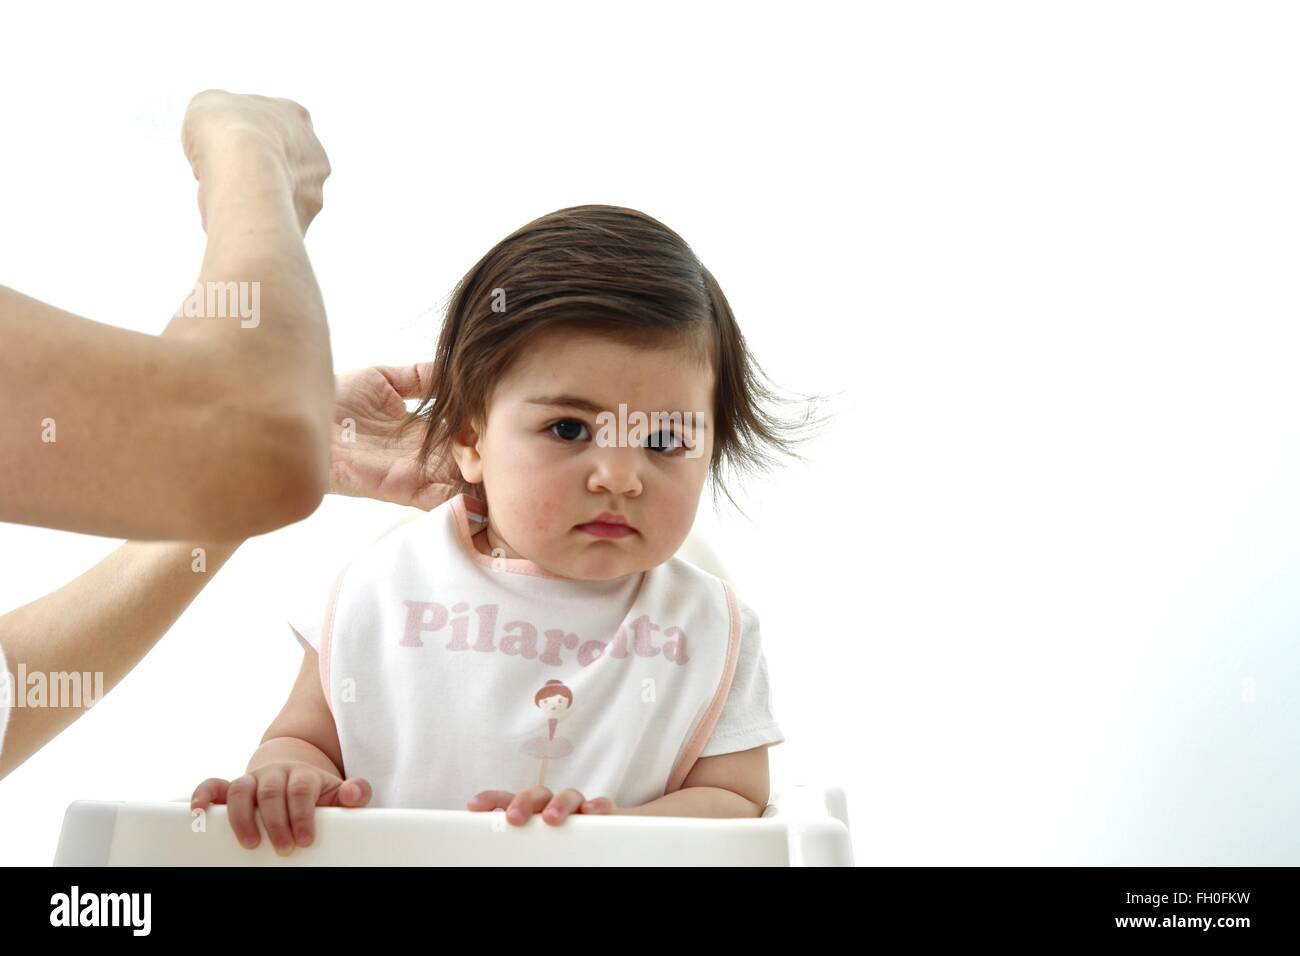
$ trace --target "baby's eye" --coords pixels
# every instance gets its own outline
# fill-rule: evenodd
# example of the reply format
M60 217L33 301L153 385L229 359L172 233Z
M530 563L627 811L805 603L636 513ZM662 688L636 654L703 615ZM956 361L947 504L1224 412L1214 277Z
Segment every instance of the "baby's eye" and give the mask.
M558 437L565 441L573 441L578 439L578 436L570 434L575 427L581 432L586 430L586 426L582 421L570 419L557 422L550 426L550 431Z
M671 454L686 447L681 437L677 433L667 430L661 430L650 437L646 444L649 449L663 450L665 454Z

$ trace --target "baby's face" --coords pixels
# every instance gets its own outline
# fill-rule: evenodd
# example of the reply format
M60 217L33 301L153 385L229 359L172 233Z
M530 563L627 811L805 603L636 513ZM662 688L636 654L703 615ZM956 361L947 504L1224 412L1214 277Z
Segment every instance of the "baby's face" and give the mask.
M554 575L597 581L646 570L664 562L678 550L693 524L712 454L713 371L687 349L647 350L599 338L559 332L541 338L495 386L482 433L467 428L454 450L465 480L483 485L488 505L489 527L474 539L484 554L500 547L508 558L528 558ZM649 441L601 444L599 413L608 412L617 426L620 403L630 430L634 412L684 413ZM605 512L623 516L633 532L620 537L603 537L581 527Z

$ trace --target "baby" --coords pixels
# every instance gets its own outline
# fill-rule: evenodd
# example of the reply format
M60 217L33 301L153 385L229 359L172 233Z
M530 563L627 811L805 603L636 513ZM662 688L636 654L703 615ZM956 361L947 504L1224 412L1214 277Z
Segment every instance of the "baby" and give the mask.
M631 208L592 205L560 210L526 225L493 248L459 283L449 306L424 400L406 424L425 429L417 465L447 474L449 495L443 503L385 536L350 562L313 612L291 623L306 653L295 687L240 779L203 781L193 794L192 807L225 802L234 833L247 848L259 844L256 810L277 853L311 844L316 805L505 810L508 822L561 824L571 812L757 818L769 800L767 747L785 740L773 715L757 617L729 584L675 556L692 527L706 478L721 485L720 465L767 466L765 447L786 452L797 427L762 406L775 395L764 387L722 291L677 233Z

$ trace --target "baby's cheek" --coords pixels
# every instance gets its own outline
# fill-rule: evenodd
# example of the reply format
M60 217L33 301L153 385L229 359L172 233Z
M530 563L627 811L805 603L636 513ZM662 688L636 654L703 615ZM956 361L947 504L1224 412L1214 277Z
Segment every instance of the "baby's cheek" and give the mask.
M514 515L519 527L528 529L528 533L535 539L547 534L555 521L555 515L561 512L548 495L535 493L519 496L520 506Z
M536 541L545 541L555 537L562 537L570 528L563 520L573 506L563 504L554 499L544 497L536 499L528 515L528 524Z
M664 551L663 560L666 560L674 554L686 540L690 533L692 521L687 520L678 520L670 527L660 528L655 544L657 550ZM669 548L673 541L677 543L675 547Z

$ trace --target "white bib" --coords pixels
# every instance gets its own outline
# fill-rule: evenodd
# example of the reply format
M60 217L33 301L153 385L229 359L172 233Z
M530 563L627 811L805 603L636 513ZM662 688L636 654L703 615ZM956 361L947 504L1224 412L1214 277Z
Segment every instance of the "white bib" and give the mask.
M331 594L318 635L322 685L336 722L346 775L368 778L375 791L371 806L460 809L478 792L495 788L515 792L540 784L557 793L572 786L589 799L605 795L626 808L678 790L708 742L731 689L741 645L742 613L730 585L677 557L647 571L601 582L558 578L531 561L480 554L470 539L485 525L486 504L463 493L382 538L343 569ZM762 741L782 738L772 721ZM765 671L760 693L767 699Z

